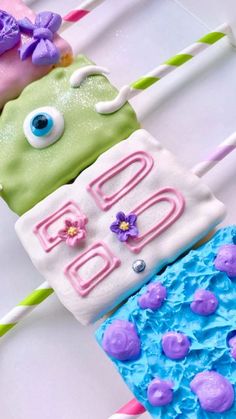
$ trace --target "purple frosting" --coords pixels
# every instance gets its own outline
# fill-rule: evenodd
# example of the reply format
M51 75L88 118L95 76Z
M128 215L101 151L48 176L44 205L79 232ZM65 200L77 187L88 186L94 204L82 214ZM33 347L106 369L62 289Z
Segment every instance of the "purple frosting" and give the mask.
M173 398L173 383L169 381L162 380L159 378L155 378L149 383L147 394L148 400L152 406L163 406L168 404L172 402Z
M176 360L181 359L183 359L187 354L189 350L190 346L190 342L187 336L182 333L171 331L166 333L165 333L162 338L162 348L165 354L168 358Z
M126 215L121 211L116 214L116 221L113 222L110 227L110 230L117 235L117 238L122 242L123 242L127 241L129 237L134 238L138 236L139 232L137 226L136 227L137 215L133 214Z
M20 41L21 38L19 26L15 18L6 12L1 10L0 11L0 55L16 46Z
M141 349L140 341L135 328L134 324L125 320L116 320L107 328L104 334L102 344L103 348L108 355L118 360L123 361L127 361L136 359L139 357Z
M156 282L149 285L145 294L141 295L138 300L138 302L139 306L143 309L147 309L148 308L154 311L160 308L166 298L167 293L166 291L166 287L163 286L160 282Z
M218 306L218 300L214 293L210 291L203 289L198 289L194 294L194 299L190 306L192 311L197 314L201 315L206 316L213 314L216 310Z
M231 349L231 351L230 352L232 357L236 360L236 335L234 335L229 341L228 343Z
M54 34L57 32L61 25L62 20L61 16L55 13L45 11L37 14L34 25L27 17L23 19L18 22L21 32L33 38L28 42L23 45L20 49L20 57L22 61L32 56L32 63L36 65L52 65L58 63L60 59L60 53L59 49L55 46L53 42Z
M220 271L225 272L229 277L230 278L235 278L236 276L236 246L235 244L231 244L229 245L225 245L220 248L218 252L217 256L215 260L215 268Z
M205 410L209 412L220 413L224 412L231 408L234 401L234 390L232 385L225 377L218 373L214 371L203 371L205 372L198 373L191 382L190 385L191 390L196 394L199 400L201 407Z

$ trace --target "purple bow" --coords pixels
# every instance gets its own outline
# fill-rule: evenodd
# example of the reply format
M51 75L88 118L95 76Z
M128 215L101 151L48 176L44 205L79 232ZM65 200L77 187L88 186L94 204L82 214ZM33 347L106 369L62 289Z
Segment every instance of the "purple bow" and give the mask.
M61 26L62 20L61 16L55 13L45 11L37 14L34 25L27 17L19 21L18 22L21 33L25 34L33 38L29 41L22 45L19 51L20 53L20 58L22 61L27 59L28 57L32 56L32 63L36 65L50 65L58 63L60 59L60 52L53 42L54 35L58 30Z

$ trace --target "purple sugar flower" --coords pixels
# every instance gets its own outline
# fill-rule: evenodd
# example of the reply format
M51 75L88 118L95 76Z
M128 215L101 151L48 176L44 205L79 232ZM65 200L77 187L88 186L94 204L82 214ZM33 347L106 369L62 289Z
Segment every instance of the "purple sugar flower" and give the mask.
M55 13L45 11L40 13L36 16L35 23L32 23L27 17L19 21L18 22L21 33L25 34L31 37L32 39L21 46L20 51L20 57L22 61L32 56L32 63L36 65L52 65L58 63L60 59L60 52L53 42L54 34L57 32L61 25L62 20L61 16Z
M127 241L129 237L135 238L140 234L136 225L137 217L135 214L130 214L126 216L123 212L118 212L116 215L116 221L113 222L110 227L110 230L117 235L117 238L122 242L123 242Z

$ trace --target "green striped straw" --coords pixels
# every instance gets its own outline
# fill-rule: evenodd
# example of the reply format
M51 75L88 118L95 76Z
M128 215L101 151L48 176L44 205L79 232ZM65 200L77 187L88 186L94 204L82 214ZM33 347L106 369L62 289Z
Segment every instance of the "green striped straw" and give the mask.
M14 327L22 320L49 296L55 291L49 286L48 282L45 281L42 285L37 288L16 306L6 315L0 320L0 337L4 336L6 333Z
M230 26L227 24L223 24L215 29L215 30L207 34L191 45L186 48L176 55L169 59L159 66L129 85L123 86L115 99L110 101L98 102L96 105L97 112L103 114L109 114L117 111L130 99L134 97L164 77L190 60L227 35L231 36L232 32Z

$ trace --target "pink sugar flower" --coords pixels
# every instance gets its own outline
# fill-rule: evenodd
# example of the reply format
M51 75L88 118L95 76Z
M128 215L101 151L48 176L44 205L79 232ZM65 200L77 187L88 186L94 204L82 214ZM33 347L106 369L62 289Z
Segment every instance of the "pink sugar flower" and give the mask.
M81 241L85 239L86 237L86 229L85 225L87 221L86 219L80 217L76 220L66 219L65 222L65 226L63 229L58 231L58 237L59 237L70 247L74 247L79 245Z

